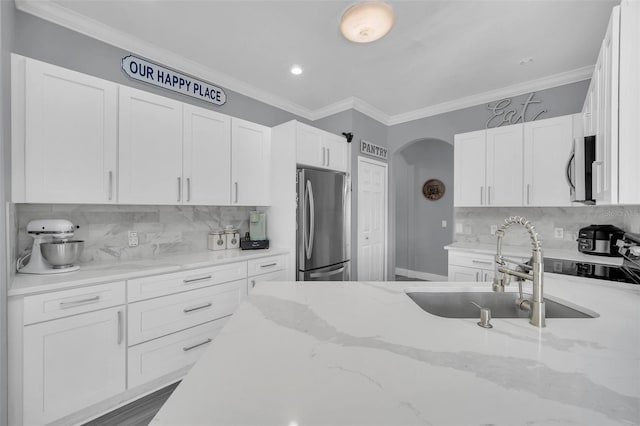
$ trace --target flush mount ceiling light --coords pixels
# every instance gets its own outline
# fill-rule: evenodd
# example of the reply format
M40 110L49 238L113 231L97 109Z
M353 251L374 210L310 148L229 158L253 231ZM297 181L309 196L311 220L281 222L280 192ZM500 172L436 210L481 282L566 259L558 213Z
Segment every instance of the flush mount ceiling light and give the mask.
M380 39L389 32L394 22L394 15L391 6L384 2L380 1L366 1L354 5L348 8L343 14L341 20L340 29L345 38L354 42L361 43L368 43Z
M290 70L291 74L295 75L299 75L302 74L303 71L301 67L297 65L293 65Z

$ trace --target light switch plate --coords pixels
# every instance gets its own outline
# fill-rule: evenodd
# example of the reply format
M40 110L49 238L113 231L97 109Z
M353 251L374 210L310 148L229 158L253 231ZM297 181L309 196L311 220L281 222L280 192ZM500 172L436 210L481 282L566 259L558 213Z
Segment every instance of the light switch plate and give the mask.
M128 231L128 246L131 247L137 247L139 242L138 239L138 235L136 231Z
M562 228L554 228L554 238L559 239L563 239L564 237L564 229Z
M446 228L447 226L447 222L446 220L442 220L442 228Z

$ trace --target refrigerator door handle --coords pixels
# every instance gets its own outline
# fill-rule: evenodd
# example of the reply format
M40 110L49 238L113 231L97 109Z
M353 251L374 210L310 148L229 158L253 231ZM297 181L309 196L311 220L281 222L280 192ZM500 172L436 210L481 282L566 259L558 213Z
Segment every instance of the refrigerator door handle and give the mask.
M306 184L307 194L307 198L309 205L309 221L310 219L309 227L309 231L308 238L305 232L305 248L306 256L307 260L311 259L313 251L314 231L314 199L312 186L310 180L307 180Z
M310 274L310 278L318 278L327 277L335 275L342 273L345 269L345 265L335 270L326 272L318 272L312 273Z

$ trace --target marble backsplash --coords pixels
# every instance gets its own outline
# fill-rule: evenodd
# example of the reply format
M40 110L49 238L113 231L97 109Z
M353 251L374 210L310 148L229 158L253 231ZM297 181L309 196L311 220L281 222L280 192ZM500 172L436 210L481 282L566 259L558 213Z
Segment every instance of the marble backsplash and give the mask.
M104 262L128 259L146 258L161 254L206 250L207 246L207 235L210 231L230 225L240 229L242 235L249 230L248 214L255 207L184 206L68 205L17 204L12 212L13 233L16 243L17 252L12 252L13 257L31 248L33 240L26 233L26 224L32 219L67 219L80 228L75 231L74 239L85 240L85 245L79 263ZM136 247L128 247L128 231L136 231L140 244Z
M491 234L491 225L499 225L503 223L505 218L515 215L523 216L534 224L542 242L543 248L566 249L575 249L577 245L576 241L578 230L583 227L592 224L609 224L619 227L628 232L640 233L640 206L577 206L573 207L540 207L500 208L496 207L468 208L456 208L454 214L454 220L458 228L462 225L462 232L454 234L454 241L465 242L495 243L495 236ZM504 236L504 245L529 246L529 238L522 227L514 227ZM564 228L564 235L562 239L554 238L554 228Z

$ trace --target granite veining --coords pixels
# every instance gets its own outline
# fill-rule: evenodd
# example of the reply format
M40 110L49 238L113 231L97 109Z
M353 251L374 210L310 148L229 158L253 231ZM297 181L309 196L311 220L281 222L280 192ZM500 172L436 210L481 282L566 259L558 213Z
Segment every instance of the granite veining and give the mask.
M493 319L493 330L478 328L476 319L453 319L437 317L424 312L407 297L404 291L439 291L443 286L461 291L485 289L488 283L385 283L267 283L257 286L150 424L154 425L196 424L297 425L384 425L388 424L481 425L628 425L640 423L640 293L637 286L546 274L546 293L599 312L600 317L588 319L547 319L547 328L539 329L528 324L526 319Z

